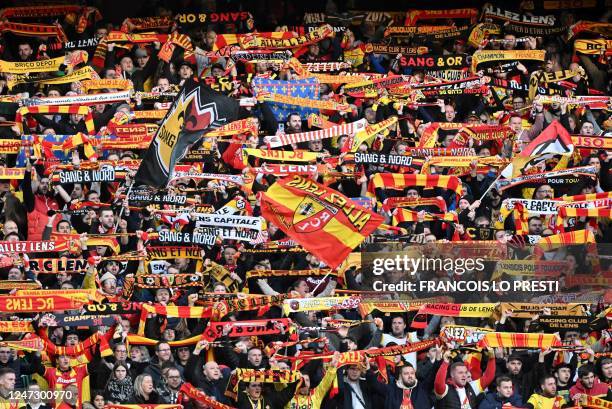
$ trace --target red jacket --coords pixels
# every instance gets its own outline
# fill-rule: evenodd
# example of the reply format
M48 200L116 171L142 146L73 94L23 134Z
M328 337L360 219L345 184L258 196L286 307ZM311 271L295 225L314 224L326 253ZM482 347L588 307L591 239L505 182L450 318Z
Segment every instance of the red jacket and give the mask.
M593 387L590 389L586 389L579 379L576 384L570 389L570 397L573 398L577 394L585 394L590 396L594 396L598 397L607 395L609 387L609 385L600 381L600 380L596 378Z
M28 223L27 240L42 240L42 235L49 218L47 214L49 210L58 210L58 203L54 198L50 198L39 194L35 194L34 199L35 203L33 211L28 213L27 217ZM55 222L54 228L62 220L58 218Z

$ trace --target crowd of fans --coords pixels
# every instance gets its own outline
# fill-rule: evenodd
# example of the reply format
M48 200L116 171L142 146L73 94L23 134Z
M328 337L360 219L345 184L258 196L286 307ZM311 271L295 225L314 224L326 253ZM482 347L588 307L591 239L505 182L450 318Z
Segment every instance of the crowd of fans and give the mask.
M474 15L464 11L438 20L434 12L413 23L406 23L414 11L341 14L333 1L300 20L275 21L274 12L261 26L249 13L213 2L179 9L154 5L116 26L97 13L73 12L0 12L0 115L1 163L2 278L15 287L0 286L7 297L26 297L28 289L42 289L60 297L88 296L85 304L108 304L119 309L71 309L1 309L0 321L27 324L29 331L0 325L0 404L2 408L97 408L155 404L182 405L186 408L311 409L319 408L454 409L609 407L612 374L612 339L607 328L607 259L603 256L595 268L585 256L585 241L561 242L583 246L545 253L562 265L553 273L575 275L578 286L565 298L556 292L529 313L503 305L500 294L464 293L457 300L435 300L444 293L413 294L437 303L500 303L492 316L418 314L419 306L403 308L396 295L376 293L366 286L368 271L359 264L330 269L323 256L306 251L274 223L266 223L253 241L223 237L190 253L191 244L158 242L155 235L165 231L192 232L196 227L191 213L227 209L238 215L261 216L261 196L279 177L261 169L277 161L246 154L245 148L269 150L272 137L320 129L299 106L287 107L282 117L253 88L254 78L298 81L297 63L241 60L226 44L231 35L258 31L293 32L298 37L327 22L337 34L291 50L301 64L347 62L342 69L317 74L364 75L364 81L403 75L411 88L474 77L483 80L486 90L403 100L383 85L372 95L351 96L342 83L322 82L314 99L346 104L347 110L319 110L319 119L342 125L364 119L369 126L396 116L398 120L351 152L352 134L291 144L274 150L312 152L317 171L307 176L382 215L386 222L365 243L451 244L488 241L492 248L511 245L524 261L530 244L562 233L583 231L599 245L604 256L610 239L610 150L605 142L612 129L610 102L583 104L578 96L610 96L609 10L603 12L585 0L568 10L560 6L555 9L516 9L505 16L555 16L550 34L520 36L508 24L490 15L519 4L479 5ZM104 148L103 140L121 141L120 126L145 124L149 142L183 84L194 78L244 103L256 132L202 138L193 149L202 152L200 160L179 162L180 169L195 174L251 176L249 189L220 178L176 180L156 194L188 197L188 203L163 202L145 203L129 196L147 193L132 182L148 146ZM553 182L499 189L500 172L545 131L557 123L569 134L603 143L602 148L575 144L568 156L552 153L534 168L553 173ZM584 201L609 212L598 215L531 213L525 217L526 230L518 231L517 213L504 214L506 199L551 200L592 193ZM72 98L76 107L81 95L120 92L123 88L89 89L87 81L128 80L130 95L124 100L88 105L92 115L58 110L17 114L21 108L44 106L46 98ZM554 334L558 342L537 348L509 343L493 348L463 336L450 340L444 326L482 333ZM578 304L580 314L557 313L604 320L597 328L574 325L544 330L534 324L580 292L602 297ZM73 55L82 49L90 57L72 67L71 74L89 65L94 75L63 83L65 64L56 71L21 73L17 64ZM397 309L321 308L283 311L287 301L349 295L363 303L373 300L395 305ZM418 55L465 56L468 64L441 70L405 64L406 53L392 51L394 47L428 47ZM373 181L380 174L457 176L458 192L429 182L393 187ZM543 61L516 58L472 67L474 53L488 50L545 50ZM114 181L63 183L53 176L62 170L96 169L98 165L115 167ZM454 26L459 34L439 37L425 35L390 36L385 32L393 26ZM43 241L58 242L69 234L72 248L54 252L12 251L4 244ZM410 166L354 163L356 153L412 156ZM503 138L472 138L463 130L487 124L507 133ZM451 281L477 277L438 270L417 272L420 279ZM553 172L585 166L595 168L593 175L560 182ZM542 81L532 95L534 73L554 74L566 70L576 74L559 81ZM573 47L578 38L603 43L599 53L580 53ZM32 33L37 24L59 26L68 39ZM375 355L379 349L431 341L413 350ZM402 219L388 199L409 199ZM490 30L474 44L473 29L482 22ZM170 33L183 34L189 43L163 43ZM164 245L177 251L174 256L154 257ZM214 320L222 323L213 337L206 337ZM178 277L198 278L197 285L178 283ZM6 140L22 141L17 151L9 151ZM597 27L578 32L579 20ZM432 132L436 138L430 146L420 143ZM234 308L215 316L224 301ZM466 163L451 162L461 156L471 157ZM468 135L466 144L458 144L458 135ZM10 167L24 172L7 177ZM159 36L137 40L143 32ZM473 151L467 154L453 153L461 147ZM228 22L210 21L227 14ZM371 52L373 43L386 52ZM536 95L562 97L549 101ZM414 148L431 149L420 155Z

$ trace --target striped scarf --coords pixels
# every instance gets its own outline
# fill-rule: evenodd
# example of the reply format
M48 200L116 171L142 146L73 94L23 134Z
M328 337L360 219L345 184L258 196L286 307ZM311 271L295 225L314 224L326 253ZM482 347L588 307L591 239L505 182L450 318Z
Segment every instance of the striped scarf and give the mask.
M365 129L366 123L365 118L351 123L339 125L324 129L308 132L304 132L289 134L281 134L268 137L270 147L277 147L317 140L353 134Z
M156 305L143 304L142 306L138 330L137 334L142 336L144 333L145 322L149 313L153 313L159 315L163 315L167 317L188 318L211 318L213 313L212 307L201 307L179 306L167 306L155 304Z
M155 339L151 339L135 334L130 333L127 337L127 342L132 345L139 345L152 346L156 345L159 341ZM170 341L168 343L171 348L175 348L193 345L197 344L197 343L204 338L201 334L192 337L180 340Z
M405 209L399 208L393 212L392 223L394 226L404 222L418 222L418 213L419 212ZM423 221L433 221L438 220L446 222L454 223L458 223L458 215L454 212L450 212L439 214L425 212L424 216Z
M585 208L579 208L565 207L563 206L558 208L558 215L556 221L556 228L560 231L565 232L564 219L569 218L583 217L590 218L612 218L612 208L607 207Z
M192 400L204 404L204 406L213 409L235 409L234 407L220 403L214 398L209 396L189 383L186 382L181 385L179 392L179 397L176 402L183 402L183 395ZM156 408L160 406L161 405L157 405Z
M10 32L20 36L39 37L56 37L61 42L69 41L60 24L53 25L35 24L30 24L11 22L6 21L1 23L0 24L0 32Z
M506 348L537 348L543 350L562 345L561 341L558 335L554 334L515 333L496 332L486 334L478 343L477 346L483 348L493 348L497 347Z
M541 239L536 246L535 251L541 253L554 250L564 246L580 244L595 243L595 238L593 233L588 230L575 230L577 231L566 232L541 238Z
M76 5L46 5L44 6L11 7L0 10L0 16L2 19L15 18L32 18L47 17L64 16L72 14L79 14L76 27L76 32L80 34L84 32L92 15L95 23L103 18L98 9L94 7L84 7Z
M85 115L85 124L89 135L94 135L96 132L92 113L88 106L65 106L61 105L49 106L42 105L40 106L22 107L18 109L15 117L15 121L20 127L23 134L23 116L29 114L76 114Z
M591 396L587 394L582 394L581 397L580 404L591 408L600 409L612 409L612 403L604 399L595 396Z
M370 181L368 187L368 197L375 197L375 189L380 188L385 189L402 190L408 187L417 186L428 188L433 188L438 187L454 191L459 197L462 192L462 185L460 179L455 176L433 175L385 173L377 173Z

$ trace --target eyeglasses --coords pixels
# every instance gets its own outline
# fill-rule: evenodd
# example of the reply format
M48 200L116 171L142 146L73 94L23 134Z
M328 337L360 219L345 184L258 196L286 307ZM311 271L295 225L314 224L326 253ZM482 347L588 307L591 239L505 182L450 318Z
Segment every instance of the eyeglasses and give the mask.
M162 349L158 350L158 352L169 352L172 350L170 349Z
M178 376L168 376L168 379L179 379L182 377Z
M487 227L491 226L487 223L481 223L476 226L478 227Z
M263 386L260 384L251 384L253 385L249 385L249 387L256 388L260 388Z

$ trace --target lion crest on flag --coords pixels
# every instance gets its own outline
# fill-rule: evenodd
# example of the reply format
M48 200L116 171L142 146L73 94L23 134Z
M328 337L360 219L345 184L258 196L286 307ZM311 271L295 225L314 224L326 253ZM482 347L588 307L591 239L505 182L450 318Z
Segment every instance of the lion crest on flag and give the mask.
M338 209L323 202L314 197L306 196L302 200L295 211L293 217L293 223L294 227L297 231L306 233L313 232L323 229L328 222L335 216L338 211Z

